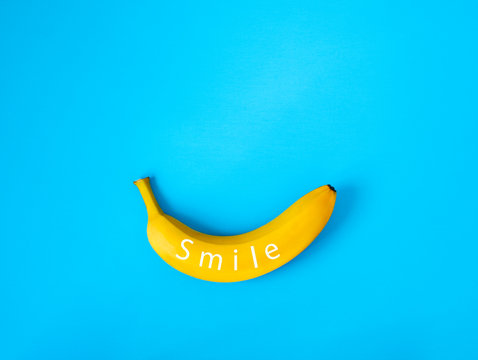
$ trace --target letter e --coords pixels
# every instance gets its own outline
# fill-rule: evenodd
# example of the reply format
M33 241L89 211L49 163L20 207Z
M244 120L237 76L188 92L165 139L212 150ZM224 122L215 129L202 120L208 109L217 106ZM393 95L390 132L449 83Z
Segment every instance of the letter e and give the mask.
M277 256L271 256L270 254L278 250L278 247L274 244L268 244L265 249L265 253L268 258L272 260L276 259L281 255L279 254L275 255ZM270 247L274 248L271 250L269 250Z

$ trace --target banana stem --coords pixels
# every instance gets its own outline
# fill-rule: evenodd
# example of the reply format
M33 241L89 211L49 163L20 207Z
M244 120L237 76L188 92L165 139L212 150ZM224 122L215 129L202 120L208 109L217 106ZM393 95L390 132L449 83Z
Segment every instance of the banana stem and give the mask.
M152 217L155 215L162 214L164 213L159 206L156 200L150 185L150 177L144 178L133 182L138 188L140 192L147 209L148 217Z

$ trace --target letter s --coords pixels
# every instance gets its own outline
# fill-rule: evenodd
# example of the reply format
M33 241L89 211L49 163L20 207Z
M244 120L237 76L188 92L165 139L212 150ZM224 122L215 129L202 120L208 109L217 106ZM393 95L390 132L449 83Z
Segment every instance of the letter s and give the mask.
M190 242L191 244L195 243L191 240L189 239L184 239L181 243L182 250L183 249L186 253L187 254L183 257L182 257L177 254L176 255L177 258L181 260L186 260L189 256L189 252L187 248L186 248L184 244L187 242Z

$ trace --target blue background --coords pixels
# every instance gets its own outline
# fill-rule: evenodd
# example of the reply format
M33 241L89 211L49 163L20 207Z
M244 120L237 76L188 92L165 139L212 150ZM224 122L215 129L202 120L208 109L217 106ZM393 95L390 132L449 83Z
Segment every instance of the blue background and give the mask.
M473 1L404 1L386 5L379 1L287 2L46 2L1 1L0 10L0 201L1 237L0 358L5 359L449 359L478 359L477 123L478 5ZM233 234L251 230L274 218L300 196L327 182L339 189L336 208L327 228L309 248L285 267L255 280L229 284L210 283L188 277L164 264L147 242L145 208L133 180L150 175L161 206L172 215L198 230L215 234Z

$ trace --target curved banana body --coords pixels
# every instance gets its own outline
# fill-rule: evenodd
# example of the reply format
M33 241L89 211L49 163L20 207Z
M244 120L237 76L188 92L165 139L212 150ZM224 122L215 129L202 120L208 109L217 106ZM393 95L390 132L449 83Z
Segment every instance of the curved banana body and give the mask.
M181 272L200 279L218 282L232 282L245 280L257 277L276 269L291 260L301 252L314 240L324 227L332 214L336 198L336 190L329 185L320 187L303 196L276 218L258 229L243 234L232 236L217 236L209 235L196 231L163 212L157 203L151 188L149 178L144 178L134 182L139 189L145 203L148 214L147 234L151 245L164 261Z

